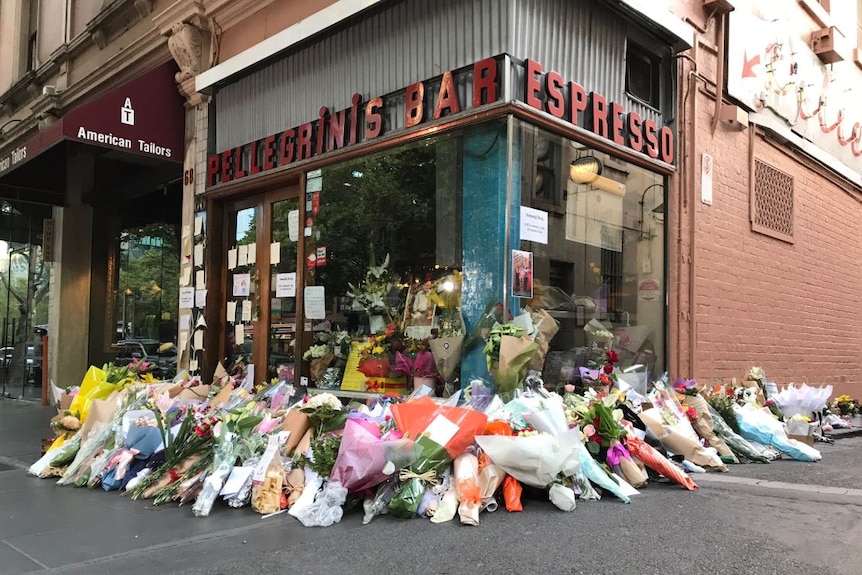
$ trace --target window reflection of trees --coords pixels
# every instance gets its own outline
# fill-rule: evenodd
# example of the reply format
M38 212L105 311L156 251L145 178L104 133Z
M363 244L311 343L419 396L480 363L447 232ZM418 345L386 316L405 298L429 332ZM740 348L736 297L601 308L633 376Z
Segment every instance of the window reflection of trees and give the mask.
M437 165L434 140L428 140L412 147L365 158L324 169L320 212L315 221L320 234L319 244L327 247L327 265L315 269L315 283L326 286L329 295L343 295L348 289L348 282L356 283L363 278L371 262L381 263L388 252L391 260L390 269L403 279L424 269L433 268L436 258L436 227L435 222Z

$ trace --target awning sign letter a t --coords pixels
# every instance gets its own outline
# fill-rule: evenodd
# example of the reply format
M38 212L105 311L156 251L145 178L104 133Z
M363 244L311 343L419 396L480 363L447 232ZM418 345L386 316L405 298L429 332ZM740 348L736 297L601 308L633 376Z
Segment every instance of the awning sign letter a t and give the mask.
M135 124L135 115L130 98L126 97L123 107L121 109L121 122L124 124L134 126Z

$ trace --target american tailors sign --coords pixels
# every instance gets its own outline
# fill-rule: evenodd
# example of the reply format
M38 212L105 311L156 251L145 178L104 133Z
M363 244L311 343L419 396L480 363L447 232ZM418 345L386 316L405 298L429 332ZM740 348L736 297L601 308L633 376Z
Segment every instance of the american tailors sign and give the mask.
M798 30L775 1L742 1L730 15L728 62L728 92L754 111L776 117L792 131L814 144L858 173L862 154L862 108L858 105L860 94L852 89L862 84L862 73L850 60L825 65L800 36Z
M387 99L380 96L365 100L361 94L353 94L350 108L334 111L325 106L320 108L316 119L255 141L210 155L208 159L207 187L211 187L283 167L362 142L374 140L384 134L384 121ZM594 133L600 137L632 150L654 160L672 164L675 156L673 131L633 112L627 112L621 104L609 101L600 93L588 91L575 81L566 82L554 71L543 72L542 64L530 59L525 61L526 81L519 98L531 107ZM404 129L496 102L501 96L502 63L493 57L475 63L472 67L461 72L446 71L439 80L413 83L405 88L401 97L405 102ZM459 74L467 74L472 89L467 102L460 101L456 83Z
M63 139L75 141L176 162L182 162L185 121L184 102L176 87L174 76L176 68L171 62L159 67L104 95L69 112L29 140L15 147L0 158L0 174L18 166Z

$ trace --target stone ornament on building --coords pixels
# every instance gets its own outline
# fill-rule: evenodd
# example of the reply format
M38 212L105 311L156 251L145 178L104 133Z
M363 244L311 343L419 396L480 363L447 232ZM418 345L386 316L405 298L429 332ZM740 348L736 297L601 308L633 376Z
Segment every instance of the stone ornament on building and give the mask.
M202 35L200 30L191 24L184 22L178 22L172 25L171 34L168 40L168 47L180 70L176 75L176 82L181 83L194 77L202 71Z

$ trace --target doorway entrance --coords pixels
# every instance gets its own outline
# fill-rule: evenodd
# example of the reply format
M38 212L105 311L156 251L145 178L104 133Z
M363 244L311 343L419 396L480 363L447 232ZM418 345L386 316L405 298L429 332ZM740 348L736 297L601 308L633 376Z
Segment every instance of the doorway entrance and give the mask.
M296 363L296 350L302 350L300 339L302 327L297 325L301 318L298 312L301 301L302 269L299 264L301 231L299 186L228 203L225 210L224 241L223 312L227 322L222 355L228 366L240 360L255 367L253 374L255 384L286 373L292 378Z

